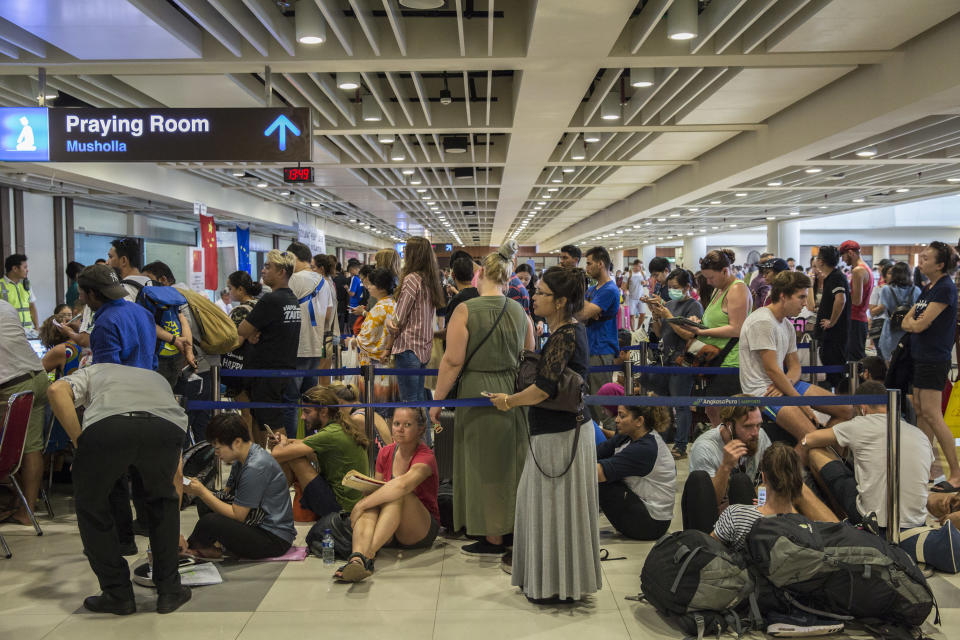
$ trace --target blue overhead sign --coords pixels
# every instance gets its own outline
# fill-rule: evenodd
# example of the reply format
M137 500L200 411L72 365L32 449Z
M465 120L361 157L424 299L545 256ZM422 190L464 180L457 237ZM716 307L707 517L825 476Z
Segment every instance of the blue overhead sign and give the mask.
M0 161L49 161L49 153L48 116L46 108L4 108L0 109Z
M311 134L309 109L302 108L122 109L22 108L0 108L0 161L102 162L227 162L231 161L276 162L310 162Z

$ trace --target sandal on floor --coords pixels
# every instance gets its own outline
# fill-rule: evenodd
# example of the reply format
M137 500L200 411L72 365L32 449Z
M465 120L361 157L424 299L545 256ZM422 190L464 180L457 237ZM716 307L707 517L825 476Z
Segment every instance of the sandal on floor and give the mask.
M373 561L367 558L359 552L354 552L348 559L347 563L337 570L334 577L343 582L359 582L372 575L372 569Z

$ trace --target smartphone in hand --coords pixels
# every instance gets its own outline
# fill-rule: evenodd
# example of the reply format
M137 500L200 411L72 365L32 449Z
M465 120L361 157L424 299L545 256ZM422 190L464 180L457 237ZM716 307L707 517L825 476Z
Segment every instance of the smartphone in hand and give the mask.
M760 486L758 489L758 496L757 505L762 506L766 503L766 490L765 486Z
M494 397L495 394L490 392L484 391L483 392L482 390L481 395L488 398Z
M192 479L186 476L182 476L182 482L184 486L188 486L192 483Z

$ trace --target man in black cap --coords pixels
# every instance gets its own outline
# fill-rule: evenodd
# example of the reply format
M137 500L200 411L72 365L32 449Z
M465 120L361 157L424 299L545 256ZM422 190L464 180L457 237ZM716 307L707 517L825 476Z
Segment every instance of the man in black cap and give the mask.
M758 263L759 276L763 281L763 285L758 292L760 294L760 298L754 301L756 309L766 306L770 303L771 284L778 273L789 270L789 266L787 262L781 258L769 258Z
M155 370L159 367L156 347L157 333L154 319L146 309L125 299L128 293L113 270L105 265L96 264L83 269L78 278L80 300L89 306L93 313L94 327L90 335L90 345L94 363L113 363Z

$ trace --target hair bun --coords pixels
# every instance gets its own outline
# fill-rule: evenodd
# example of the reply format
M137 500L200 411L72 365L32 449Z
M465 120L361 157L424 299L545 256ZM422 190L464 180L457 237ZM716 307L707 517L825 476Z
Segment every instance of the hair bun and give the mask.
M506 261L512 261L519 251L519 246L515 239L507 239L500 247L497 253Z
M736 256L733 250L728 248L725 248L720 250L722 254L726 257L730 265L734 264L736 260Z

